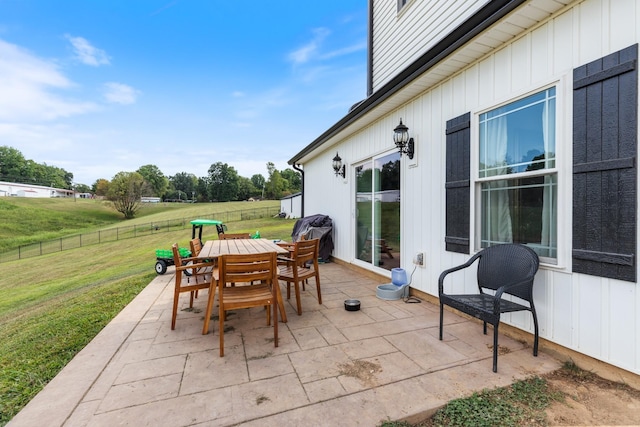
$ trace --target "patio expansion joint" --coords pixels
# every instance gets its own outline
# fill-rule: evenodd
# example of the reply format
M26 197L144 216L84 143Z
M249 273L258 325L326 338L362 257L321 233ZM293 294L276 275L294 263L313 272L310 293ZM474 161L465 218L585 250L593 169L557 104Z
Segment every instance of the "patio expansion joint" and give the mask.
M401 379L388 382L379 385L369 386L360 390L349 392L344 389L346 393L334 397L330 397L312 402L293 408L278 412L277 414L271 414L245 419L235 425L240 425L246 423L255 422L264 419L268 420L275 415L281 416L291 412L296 412L304 408L311 408L316 406L320 406L339 399L348 399L355 396L367 394L381 387L386 387L401 384L404 382L422 378L435 373L452 368L448 366L415 375ZM464 364L471 364L479 360L474 360ZM305 390L305 394L309 400L308 394Z

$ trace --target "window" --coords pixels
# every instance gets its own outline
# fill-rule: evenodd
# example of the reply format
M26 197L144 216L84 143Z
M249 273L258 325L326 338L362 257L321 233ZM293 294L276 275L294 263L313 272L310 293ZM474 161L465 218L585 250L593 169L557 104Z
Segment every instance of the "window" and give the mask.
M356 197L356 250L355 257L360 260L388 270L400 266L400 155L395 149L392 153L371 159L355 167Z
M479 171L477 184L480 196L480 243L483 248L496 244L513 242L530 245L541 257L557 259L557 179L555 139L555 107L556 91L554 87L479 115Z
M397 11L400 12L404 6L408 3L408 0L397 0Z

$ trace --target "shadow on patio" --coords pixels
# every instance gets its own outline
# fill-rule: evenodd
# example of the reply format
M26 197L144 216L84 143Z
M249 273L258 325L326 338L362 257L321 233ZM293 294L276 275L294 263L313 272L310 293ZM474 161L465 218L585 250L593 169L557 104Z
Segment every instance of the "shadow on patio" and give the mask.
M263 309L241 310L229 316L225 338L225 358L218 357L217 322L212 322L213 333L201 335L206 292L197 299L193 311L186 311L189 296L183 295L175 331L170 330L173 281L172 269L165 275L157 277L39 394L10 422L10 426L51 426L111 426L115 425L158 426L301 425L348 425L375 426L386 420L417 421L452 399L469 395L475 391L502 386L535 374L543 374L559 368L559 362L541 351L536 359L528 346L502 335L500 339L501 352L497 375L491 371L492 335L483 335L481 324L445 311L445 341L438 341L438 307L427 302L409 304L402 301L384 301L376 297L376 288L381 282L337 263L320 265L323 305L318 305L313 282L303 293L303 315L296 315L294 298L286 303L288 323L280 323L278 348L273 346L273 332L266 326ZM361 299L362 309L356 312L345 311L343 301L348 298Z

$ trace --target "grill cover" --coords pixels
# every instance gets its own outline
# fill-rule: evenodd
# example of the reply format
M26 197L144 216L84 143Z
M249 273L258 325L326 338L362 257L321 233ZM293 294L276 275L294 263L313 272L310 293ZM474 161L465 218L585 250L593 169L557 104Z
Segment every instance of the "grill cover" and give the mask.
M323 260L327 261L331 255L334 247L332 236L332 221L329 216L320 214L310 216L301 218L296 221L291 235L293 242L297 242L303 236L308 240L317 238L320 240L319 245L319 257Z

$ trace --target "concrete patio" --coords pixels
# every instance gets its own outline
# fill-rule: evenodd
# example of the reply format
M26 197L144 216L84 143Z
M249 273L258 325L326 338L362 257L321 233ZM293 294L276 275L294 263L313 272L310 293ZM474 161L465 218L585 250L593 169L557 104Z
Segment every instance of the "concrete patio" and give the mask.
M558 369L561 363L543 352L533 358L530 346L504 336L500 337L501 352L497 374L491 371L492 335L482 335L482 325L449 312L445 313L445 341L438 341L438 307L425 301L411 304L403 301L384 301L376 297L376 286L384 282L334 262L320 265L323 305L318 304L313 281L303 293L303 314L296 315L294 297L286 303L288 323L279 323L279 347L273 347L273 331L267 327L263 309L241 310L229 316L225 338L225 358L218 357L218 321L212 321L213 333L201 335L206 293L196 300L194 311L187 311L189 297L183 293L176 329L170 330L173 278L172 269L157 277L10 422L8 426L233 426L277 426L324 425L375 426L386 420L418 421L452 399L469 395L475 391L507 385L516 380ZM348 298L361 299L362 309L356 312L344 311L343 301Z

